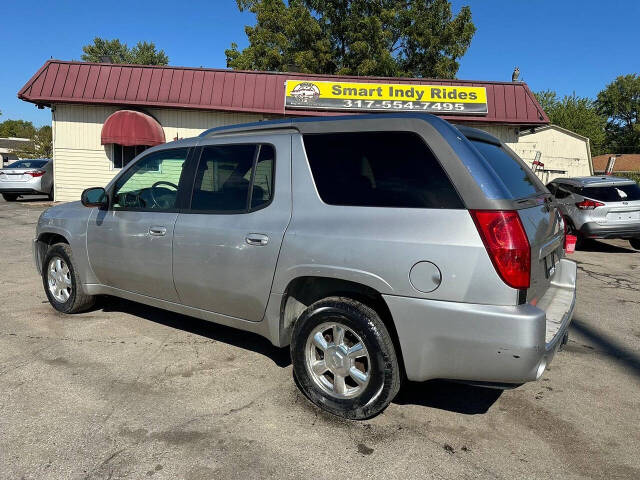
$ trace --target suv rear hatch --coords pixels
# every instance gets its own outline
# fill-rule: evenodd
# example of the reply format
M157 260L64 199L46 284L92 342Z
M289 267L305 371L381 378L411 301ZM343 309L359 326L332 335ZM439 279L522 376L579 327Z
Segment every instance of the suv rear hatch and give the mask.
M511 194L512 209L517 212L527 237L530 248L530 275L528 288L520 288L519 303L529 302L535 305L545 294L553 281L559 261L564 255L564 227L560 213L553 201L551 195L543 184L520 158L502 145L478 138L468 138L480 154L493 169L496 175Z

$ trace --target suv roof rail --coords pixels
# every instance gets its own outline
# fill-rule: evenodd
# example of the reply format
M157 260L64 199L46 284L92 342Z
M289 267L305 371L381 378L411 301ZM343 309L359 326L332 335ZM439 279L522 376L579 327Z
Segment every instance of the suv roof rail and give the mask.
M431 114L415 112L392 112L390 113L368 113L352 115L341 115L317 117L293 117L281 119L254 122L217 127L206 130L199 135L199 137L205 137L214 136L219 134L249 132L254 131L280 129L292 128L297 130L297 125L316 123L335 122L381 118L396 119L404 119L408 118L421 119L430 123L441 121L445 121Z

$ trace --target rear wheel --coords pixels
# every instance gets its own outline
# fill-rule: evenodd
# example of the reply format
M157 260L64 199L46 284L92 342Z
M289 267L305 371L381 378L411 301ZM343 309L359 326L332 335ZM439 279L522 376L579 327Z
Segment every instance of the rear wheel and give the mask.
M332 414L351 419L365 419L376 415L386 408L396 395L400 387L401 372L392 340L383 322L375 311L362 303L344 297L329 297L313 304L305 310L294 327L291 349L294 372L299 387L313 403Z
M54 190L53 186L52 186L48 194L48 199L49 201L53 201L54 199Z
M633 239L629 239L629 242L632 248L633 248L636 250L640 250L640 238L631 238Z
M3 193L2 195L5 201L10 202L16 201L16 200L18 196L19 195L15 194Z
M48 250L43 261L42 276L45 292L51 305L57 310L63 313L78 313L88 309L94 304L94 297L90 295L86 295L82 290L81 283L73 263L72 252L70 246L64 243L58 243L51 246Z

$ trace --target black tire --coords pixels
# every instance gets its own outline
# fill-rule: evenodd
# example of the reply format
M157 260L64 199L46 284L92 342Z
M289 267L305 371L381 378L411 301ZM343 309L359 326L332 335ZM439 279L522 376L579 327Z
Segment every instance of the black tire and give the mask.
M44 289L50 303L57 311L68 314L78 313L89 309L95 302L95 297L84 293L81 286L81 282L74 265L72 252L70 246L65 243L58 243L50 246L46 253L42 266L42 277ZM49 287L48 278L48 269L51 261L56 258L62 259L67 266L69 271L69 278L71 282L71 291L66 301L61 301L55 298Z
M16 194L3 193L2 195L4 200L8 202L12 202L17 200L18 195Z
M401 371L392 339L386 327L375 310L350 298L336 297L328 297L313 304L304 311L295 324L290 347L294 373L298 386L308 399L321 408L337 416L349 419L360 420L370 418L378 414L386 408L399 391L401 382ZM324 390L313 377L307 365L307 342L314 329L325 323L334 323L343 325L359 336L367 350L369 359L367 369L369 376L368 383L358 395L350 398L337 398Z
M640 250L640 238L633 238L628 240L632 248L636 250Z
M54 187L52 186L48 194L48 199L49 201L53 201L54 199Z

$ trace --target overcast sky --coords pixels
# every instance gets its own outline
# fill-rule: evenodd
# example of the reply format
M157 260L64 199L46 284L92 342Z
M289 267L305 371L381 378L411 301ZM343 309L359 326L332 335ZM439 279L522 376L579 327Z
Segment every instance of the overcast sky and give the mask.
M119 38L131 46L139 40L153 41L166 52L172 65L220 68L226 67L224 51L233 40L242 46L247 44L243 26L254 21L251 14L238 12L235 0L174 2L163 0L143 1L75 2L59 0L55 2L33 0L27 4L23 2L4 2L1 8L3 46L0 50L0 122L9 118L31 120L38 126L51 122L50 110L37 110L35 106L17 99L17 92L47 59L80 60L82 45L90 43L94 37ZM458 78L477 80L510 80L514 66L520 66L521 77L533 90L552 89L563 95L575 92L579 95L592 97L619 74L640 73L640 50L638 46L638 23L640 16L640 0L613 0L606 2L598 0L453 0L454 12L464 5L470 5L477 31L469 51L462 59Z

